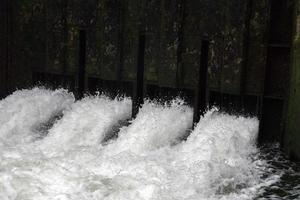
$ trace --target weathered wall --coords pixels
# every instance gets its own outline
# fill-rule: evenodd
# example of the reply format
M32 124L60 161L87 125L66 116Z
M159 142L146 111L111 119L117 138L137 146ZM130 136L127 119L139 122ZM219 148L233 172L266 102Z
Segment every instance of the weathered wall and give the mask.
M288 98L288 94L290 75L291 46L292 40L293 19L294 1L290 0L271 0L270 9L270 19L268 25L266 61L264 72L263 91L260 128L262 133L260 136L260 140L270 142L277 141L282 143L283 141L285 122L285 112Z
M287 115L286 119L287 119L285 134L284 141L284 148L288 155L289 155L293 158L300 160L300 150L299 146L300 142L300 125L299 121L300 117L300 108L299 104L300 100L300 5L297 0L297 6L295 7L294 28L295 26L294 32L292 53L291 72L290 86L288 104Z
M252 10L249 15L250 20L249 23L249 31L246 35L245 42L248 46L244 47L247 55L244 61L244 74L242 78L241 90L244 90L244 93L253 94L257 94L262 95L265 75L264 72L266 64L267 50L267 29L270 16L269 7L269 0L265 0L257 1L253 0L251 7Z
M263 68L266 48L264 35L266 28L268 0L256 1L251 0L239 1L215 0L211 1L165 0L140 1L136 0L91 0L87 1L79 0L10 0L12 10L10 14L10 22L13 26L10 33L11 39L10 49L11 61L9 74L20 74L24 76L13 75L10 87L27 85L33 71L75 75L77 70L77 44L79 28L86 28L88 32L87 51L87 77L96 77L108 80L120 80L133 81L135 76L138 31L144 28L146 32L146 79L148 83L170 87L193 88L197 81L197 72L199 65L201 42L202 37L206 35L212 40L211 46L209 72L209 84L211 89L230 94L252 93L257 94L262 93Z
M43 44L43 38L39 38L40 34L39 33L44 27L37 28L38 26L33 26L34 22L34 9L28 5L32 2L26 1L3 0L1 3L1 27L3 27L0 32L1 38L1 56L3 60L1 58L1 82L1 89L6 89L0 91L3 93L9 93L13 91L17 88L24 88L30 86L32 82L32 68L37 62L46 60L41 56L41 52L44 52L44 46L40 46ZM41 22L37 25L41 26L42 20L38 20ZM30 7L30 12L27 10L25 10Z
M2 27L2 31L0 31L0 98L4 96L5 95L6 87L6 76L7 48L7 18L6 7L7 9L6 1L0 1L0 27Z

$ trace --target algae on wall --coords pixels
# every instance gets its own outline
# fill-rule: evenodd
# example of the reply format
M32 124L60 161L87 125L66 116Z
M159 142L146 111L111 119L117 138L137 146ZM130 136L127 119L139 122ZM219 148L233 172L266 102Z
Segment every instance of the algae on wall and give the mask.
M22 16L21 10L28 6L28 1L24 0L20 1L14 0L1 1L1 3L5 5L1 8L5 11L0 13L5 15L1 17L1 20L5 25L0 27L4 34L3 44L1 44L1 48L5 48L4 53L4 58L1 62L1 70L4 74L3 81L2 85L5 85L5 94L9 93L13 91L17 88L21 88L28 87L31 83L31 64L33 56L31 49L35 48L39 50L42 45L42 43L37 42L32 44L31 46L27 44L29 44L31 39L35 39L39 40L39 33L35 34L23 34L23 31L26 27L26 23L30 17L34 15L34 10L33 10L25 16ZM35 32L35 29L31 30Z
M242 86L245 93L262 95L263 91L264 83L264 72L266 64L267 48L267 39L266 35L270 12L269 9L269 0L264 0L256 1L254 0L252 4L252 13L250 14L249 31L248 45L247 60L245 64L244 78L244 82Z
M15 10L14 17L16 21L14 29L15 49L15 62L13 69L18 69L29 76L20 78L19 85L26 79L30 80L31 72L36 71L61 74L70 74L74 76L77 72L78 29L87 28L87 77L95 77L110 80L120 80L133 81L135 77L138 31L145 28L146 34L145 77L148 83L169 87L194 88L196 84L200 58L201 40L205 34L211 39L211 46L209 70L209 81L210 89L236 94L240 94L243 70L246 72L246 92L254 94L261 92L261 76L256 73L262 71L265 60L264 54L266 48L263 44L263 36L266 26L267 14L266 9L268 0L255 1L251 0L243 1L237 0L229 1L225 0L199 1L178 0L174 1L166 0L139 1L135 0L32 0L11 0ZM245 23L249 19L250 43L247 55L244 51L246 27ZM247 20L248 3L253 1L251 17ZM247 56L249 62L245 71L244 67L244 60ZM13 70L11 74L17 73Z
M0 33L0 98L4 97L5 96L6 84L6 79L5 74L6 76L7 57L7 19L6 10L7 4L6 6L7 1L0 1L0 24L1 28Z

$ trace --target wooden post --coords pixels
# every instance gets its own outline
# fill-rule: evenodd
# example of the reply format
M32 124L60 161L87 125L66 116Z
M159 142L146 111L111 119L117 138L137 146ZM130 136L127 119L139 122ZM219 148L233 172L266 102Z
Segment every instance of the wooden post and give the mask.
M207 87L208 89L207 80L208 63L209 45L209 40L207 39L203 39L201 45L201 54L199 70L198 83L196 90L196 96L194 108L194 112L193 121L194 123L198 123L200 119L200 117L204 115L206 109L207 103L206 105L207 93Z
M86 30L79 30L79 57L78 74L78 96L79 98L83 98L84 94L85 86L85 74L86 56Z
M144 64L145 44L145 32L141 31L139 34L138 52L137 63L137 68L135 90L134 94L132 110L132 118L135 118L139 110L139 109L143 103L144 87Z

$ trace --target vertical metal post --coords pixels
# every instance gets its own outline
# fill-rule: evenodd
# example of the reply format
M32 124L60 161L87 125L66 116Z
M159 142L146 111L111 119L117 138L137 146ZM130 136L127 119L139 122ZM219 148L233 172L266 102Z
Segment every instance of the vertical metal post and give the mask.
M250 36L251 22L253 11L253 0L247 0L247 3L245 16L245 20L244 25L245 23L245 28L243 36L244 36L243 43L243 60L241 70L240 89L240 108L243 109L246 107L244 99L245 99L246 83L248 70L249 66L249 56L250 42L251 37Z
M79 98L83 98L84 94L85 86L85 74L86 56L86 30L79 30L79 53L78 78L78 96Z
M145 44L145 32L143 31L142 30L139 34L138 52L137 63L136 81L135 88L136 89L134 93L133 103L132 110L132 116L133 118L136 117L137 113L138 113L139 109L143 103L144 87L144 64Z
M0 48L3 48L3 53L4 57L3 64L3 68L1 65L1 73L2 79L1 84L3 88L2 89L2 95L0 96L5 97L8 93L8 81L9 83L8 76L9 63L10 57L9 53L10 41L10 35L12 34L9 30L9 22L11 14L11 5L10 7L11 2L8 0L0 2L3 10L2 10L4 14L4 18L0 20L3 20L4 28L3 33L4 31L4 38L3 43L5 40L5 44Z
M207 93L207 87L208 89L207 82L208 60L209 48L209 40L207 39L203 39L201 45L201 54L199 70L198 83L196 90L196 97L195 101L194 110L193 122L196 123L200 120L200 116L204 115L207 104L206 105Z
M178 19L179 23L178 38L177 58L176 80L175 84L177 89L179 89L183 82L183 74L184 72L183 59L184 43L183 38L184 40L185 17L186 19L186 0L180 0L179 4L178 5L178 12L179 14Z
M10 83L14 81L15 80L12 80L9 72L11 71L10 68L12 68L12 43L14 34L13 29L14 20L13 15L13 2L8 0L5 1L6 7L5 11L6 16L5 27L6 28L5 33L6 42L5 47L5 58L4 77L5 82L4 80L5 95L9 94L11 92L12 86L15 85Z

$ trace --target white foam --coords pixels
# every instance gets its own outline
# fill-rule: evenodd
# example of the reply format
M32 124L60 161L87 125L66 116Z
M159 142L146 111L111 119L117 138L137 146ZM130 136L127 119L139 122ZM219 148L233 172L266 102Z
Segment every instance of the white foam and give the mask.
M118 139L106 149L106 154L115 154L129 150L136 153L141 153L145 151L155 150L156 149L164 146L168 146L176 143L180 138L184 136L188 129L192 127L192 110L189 106L184 105L182 100L177 99L171 102L170 101L170 105L161 105L157 103L153 102L147 101L140 110L136 118L129 127L125 127L120 131Z
M107 195L105 199L135 199L248 199L252 199L263 185L260 176L260 169L258 164L253 161L252 155L256 153L255 140L257 134L258 122L256 118L250 118L238 117L222 114L215 110L211 110L202 119L190 136L187 141L175 146L164 145L164 148L158 148L157 143L151 143L151 137L140 137L138 133L143 132L143 135L155 137L151 134L153 129L141 129L130 132L130 127L124 131L124 135L128 134L129 142L123 142L125 139L121 136L112 146L115 148L107 148L104 150L105 156L100 159L95 167L90 166L94 173L107 177L106 181L107 185L102 185L106 190ZM142 109L140 119L137 118L135 122L140 124L138 127L148 127L151 123L142 126L141 123L144 109ZM172 130L168 135L168 131L162 132L157 131L158 138L165 133L171 138L169 141L173 141ZM126 143L119 149L114 150L118 145ZM190 124L191 118L186 118L186 123ZM145 138L150 140L144 145ZM176 127L174 118L171 120ZM132 136L135 142L131 144ZM154 145L149 148L149 143ZM112 186L115 190L109 190ZM149 198L142 197L144 195L148 196ZM175 119L179 119L179 114ZM156 121L160 124L160 119ZM174 116L173 112L170 116ZM162 116L161 114L155 117Z
M39 133L36 133L34 130L39 128L39 125L46 123L50 119L56 115L60 114L63 110L67 108L74 102L74 98L73 94L69 93L65 90L61 89L53 91L41 88L34 88L30 90L23 90L17 91L0 102L0 136L1 142L5 142L6 144L15 145L18 143L30 142L37 137L39 137Z
M176 198L187 199L245 199L251 199L257 190L251 192L251 188L255 187L259 182L259 171L256 170L256 166L251 156L258 151L255 146L255 141L258 129L258 121L254 118L237 117L219 113L217 110L213 109L208 112L196 127L186 142L185 142L178 148L178 152L173 164L175 168L180 170L176 172L176 177L172 182L180 182L180 184L171 187L171 192Z
M64 113L64 117L57 123L54 126L50 131L48 137L43 140L41 144L41 148L47 151L63 152L69 149L76 148L81 148L75 146L88 146L99 145L107 135L112 133L114 126L118 125L119 122L126 120L131 116L131 100L128 98L119 98L111 99L102 95L101 96L87 97L73 104L71 108Z
M258 120L254 118L239 117L221 113L215 109L208 111L195 128L186 141L179 142L178 139L183 137L192 123L192 109L177 100L167 106L147 101L140 111L136 119L127 127L122 127L118 138L111 140L106 144L100 143L112 127L120 121L129 117L131 104L129 99L115 100L102 96L100 97L88 97L81 101L77 102L64 112L63 118L57 122L46 137L33 143L27 143L13 147L2 146L0 150L0 199L7 200L27 199L34 200L56 199L63 200L115 200L119 199L126 200L172 200L176 199L185 200L229 200L252 199L262 191L264 187L276 182L281 177L276 174L263 177L264 172L268 171L268 164L258 156L258 150L255 143L258 129Z

